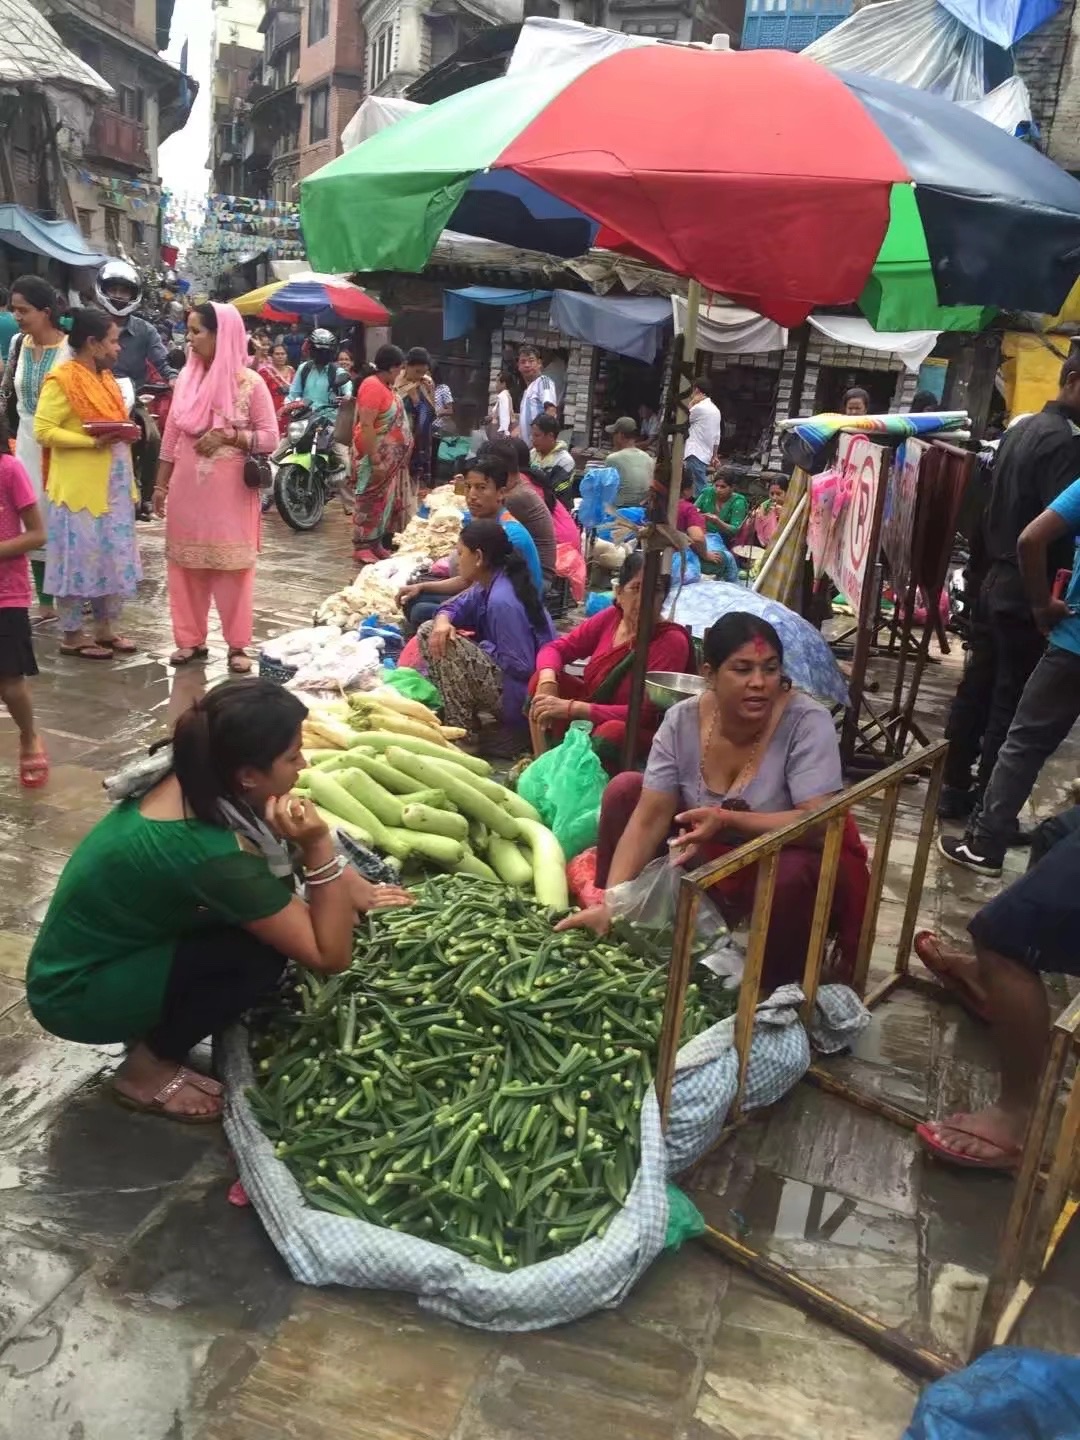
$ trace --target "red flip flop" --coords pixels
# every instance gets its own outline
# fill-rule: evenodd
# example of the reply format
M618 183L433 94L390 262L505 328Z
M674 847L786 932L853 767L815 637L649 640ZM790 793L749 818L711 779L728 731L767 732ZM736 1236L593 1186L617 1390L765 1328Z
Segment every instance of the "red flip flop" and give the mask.
M933 931L923 930L914 936L913 949L918 959L973 1017L987 1024L991 1018L985 996L979 989L975 988L967 977L953 969L942 953L942 943Z
M50 764L47 752L43 749L32 754L21 754L19 768L20 783L23 788L30 789L42 788L48 781L50 770Z
M936 1158L959 1167L982 1170L1013 1175L1018 1167L1022 1152L1021 1147L1005 1147L964 1126L946 1120L939 1122L959 1134L963 1134L997 1150L1002 1158L980 1157L968 1155L949 1146L935 1133L931 1123L923 1122L916 1126L916 1133L925 1148Z

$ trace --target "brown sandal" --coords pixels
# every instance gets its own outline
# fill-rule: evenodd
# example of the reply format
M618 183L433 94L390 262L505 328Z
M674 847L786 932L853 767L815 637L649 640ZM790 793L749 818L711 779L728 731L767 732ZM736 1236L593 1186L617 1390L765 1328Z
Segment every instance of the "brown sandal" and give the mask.
M111 1088L113 1099L124 1108L140 1113L158 1115L181 1124L206 1124L219 1122L222 1117L222 1108L206 1115L166 1110L166 1103L185 1086L189 1086L219 1100L223 1094L223 1088L219 1082L181 1065L174 1076L148 1101L141 1101L120 1091L114 1082Z
M237 675L247 675L251 673L253 666L251 658L243 648L231 648L228 653L228 668L231 673Z
M59 654L63 656L95 661L106 661L114 658L113 650L97 642L87 642L73 646L60 645Z

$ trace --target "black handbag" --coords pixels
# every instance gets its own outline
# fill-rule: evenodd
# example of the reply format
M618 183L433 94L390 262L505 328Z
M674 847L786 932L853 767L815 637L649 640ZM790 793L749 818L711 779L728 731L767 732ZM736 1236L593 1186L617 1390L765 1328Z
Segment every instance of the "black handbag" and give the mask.
M19 426L17 399L14 388L15 376L24 339L24 335L20 334L12 339L6 364L0 376L0 408L5 413L9 431L13 438L17 433Z
M267 455L251 453L246 458L243 469L243 481L248 488L254 490L262 490L270 488L273 482L273 474Z

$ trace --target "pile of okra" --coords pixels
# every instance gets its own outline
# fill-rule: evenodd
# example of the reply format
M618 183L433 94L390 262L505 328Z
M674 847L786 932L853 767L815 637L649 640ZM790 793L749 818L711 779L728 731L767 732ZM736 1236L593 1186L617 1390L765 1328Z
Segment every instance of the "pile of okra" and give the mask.
M352 968L326 980L303 973L294 991L296 1006L275 1012L254 1042L258 1086L248 1093L256 1116L312 1205L438 1242L483 1265L508 1271L561 1253L604 1231L627 1198L639 1160L639 1112L652 1076L664 1001L667 955L644 957L633 948L584 930L554 933L554 914L520 893L470 877L445 875L418 886L413 908L379 912L358 935ZM682 1040L700 1032L734 1008L734 996L689 987Z

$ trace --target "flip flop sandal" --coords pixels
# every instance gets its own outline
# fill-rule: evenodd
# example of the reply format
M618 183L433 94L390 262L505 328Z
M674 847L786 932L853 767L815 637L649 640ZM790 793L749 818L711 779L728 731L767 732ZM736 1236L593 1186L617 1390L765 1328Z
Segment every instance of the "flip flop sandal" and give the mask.
M60 655L94 661L106 661L114 658L112 649L96 643L88 643L73 647L61 645L59 649Z
M916 956L949 993L953 995L972 1016L984 1023L990 1023L989 1009L985 996L975 989L969 980L952 969L943 955L941 942L934 932L925 930L917 933L914 938L913 947Z
M137 654L138 650L137 645L127 637L119 636L101 640L100 644L111 649L115 655L125 656Z
M923 1145L934 1157L961 1168L977 1169L1011 1175L1016 1172L1022 1155L1021 1146L1008 1147L1000 1145L975 1131L961 1125L946 1120L938 1123L947 1125L949 1129L974 1139L996 1150L1001 1158L972 1156L953 1149L938 1136L930 1123L921 1123L916 1126L916 1134Z
M222 1111L206 1114L195 1114L166 1110L166 1103L186 1085L218 1099L223 1095L223 1087L217 1082L185 1066L179 1066L174 1077L161 1088L150 1101L141 1101L118 1090L114 1082L111 1088L112 1098L124 1108L140 1113L158 1115L177 1123L188 1124L200 1124L219 1123L222 1117Z
M370 549L364 549L354 551L353 557L354 563L362 566L376 563L379 557L375 551Z
M246 651L242 649L230 649L228 653L228 670L234 675L248 675L252 673L253 663Z
M50 764L48 754L42 750L30 755L20 755L19 775L21 787L28 789L42 788L48 781L50 770Z
M173 668L181 668L188 665L206 660L210 654L207 646L197 646L189 649L185 648L177 649L169 658L168 664Z

